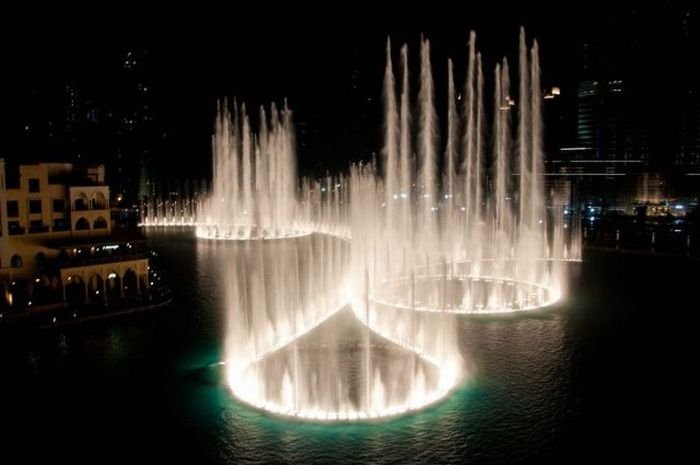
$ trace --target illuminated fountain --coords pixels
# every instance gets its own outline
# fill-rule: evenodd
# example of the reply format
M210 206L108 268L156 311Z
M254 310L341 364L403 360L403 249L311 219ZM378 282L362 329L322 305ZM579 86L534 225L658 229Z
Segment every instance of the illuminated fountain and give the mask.
M210 196L198 220L197 233L198 237L237 240L287 238L310 233L295 227L296 192L296 160L294 156L294 135L291 119L291 113L285 106L281 112L273 105L269 121L264 110L260 110L260 130L256 136L252 133L245 105L239 110L235 104L232 118L225 104L216 121L216 130L213 142L214 163L213 168L213 183Z
M408 84L408 49L404 46L400 53L401 83L397 93L389 49L385 74L385 141L383 163L383 182L377 181L374 167L354 170L351 205L360 205L357 217L352 217L353 251L374 250L371 261L379 279L370 293L373 302L385 308L412 308L418 312L495 313L529 310L549 305L561 297L566 279L563 262L580 258L579 227L568 227L563 217L566 202L561 191L545 192L543 169L541 93L537 43L528 50L523 32L520 41L518 105L512 95L509 67L506 60L496 66L491 132L493 141L488 151L485 136L487 124L483 93L484 81L480 56L475 49L475 36L472 32L469 45L467 77L462 107L458 108L451 60L448 64L448 94L446 134L442 149L437 140L437 119L434 106L429 42L422 42L417 132L410 129L415 123L411 114ZM384 311L389 326L393 325L391 312ZM375 221L365 222L369 210ZM517 119L517 132L511 131Z
M327 421L347 421L385 417L420 409L446 396L468 373L457 343L457 318L462 314L505 313L539 309L558 301L565 291L566 261L580 259L579 228L564 221L565 195L557 190L544 191L540 75L536 42L529 50L521 32L517 100L511 90L509 65L505 60L495 68L492 120L487 124L482 66L472 33L469 43L467 77L462 99L455 90L452 63L448 62L448 94L446 134L439 143L429 42L421 40L419 85L416 112L411 111L407 46L401 48L397 74L389 43L384 80L385 129L383 155L380 164L352 165L348 177L296 181L291 112L272 109L270 119L261 111L259 134L252 133L245 110L234 108L232 118L224 106L217 120L214 144L214 184L202 216L198 218L197 236L212 239L234 239L224 276L230 277L226 287L227 330L225 345L227 381L234 395L249 405L281 415ZM492 137L486 142L487 126Z
M145 227L190 226L195 226L200 215L203 202L206 197L206 187L197 183L177 183L174 187L168 186L158 190L154 189L148 197L143 197L139 205L140 221L139 226Z

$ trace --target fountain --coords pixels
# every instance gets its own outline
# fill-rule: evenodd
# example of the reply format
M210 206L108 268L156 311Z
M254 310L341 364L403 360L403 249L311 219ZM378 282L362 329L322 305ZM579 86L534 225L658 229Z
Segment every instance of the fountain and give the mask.
M214 164L214 180L210 196L204 207L196 232L198 237L240 240L288 238L311 233L309 230L299 230L295 229L296 162L294 155L294 140L291 113L286 106L280 111L273 105L269 121L264 109L260 109L260 131L256 136L251 132L249 118L243 105L239 111L234 102L233 119L224 104L216 123L216 131L213 142Z
M206 187L197 182L176 182L174 186L167 185L153 191L142 199L139 206L140 214L140 221L139 226L146 227L166 227L171 226L188 227L197 225L197 218L202 215L200 211L206 197Z
M505 59L495 67L491 134L493 143L486 144L487 112L484 103L484 74L474 32L470 35L466 82L462 99L455 88L452 62L448 61L448 100L445 142L439 143L429 40L422 39L416 112L412 111L407 46L401 47L396 74L392 46L387 42L384 82L385 135L380 163L354 164L346 177L296 181L292 116L287 107L260 112L259 132L253 133L244 107L234 105L232 117L225 104L220 110L214 138L214 177L211 193L197 219L197 235L202 238L234 240L226 271L227 327L225 346L227 381L234 395L249 405L284 416L327 421L346 421L380 418L420 409L446 396L468 373L457 343L458 315L529 311L547 306L562 298L566 276L565 261L580 260L579 227L567 228L562 212L567 202L559 192L544 190L540 75L537 42L529 48L521 31L518 73L517 102L510 84L510 66Z

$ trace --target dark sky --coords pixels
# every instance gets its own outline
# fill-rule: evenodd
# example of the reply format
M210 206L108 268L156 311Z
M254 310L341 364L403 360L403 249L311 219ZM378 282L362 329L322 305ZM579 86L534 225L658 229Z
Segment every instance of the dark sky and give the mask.
M343 160L353 155L345 153L348 126L353 124L351 85L353 73L358 71L362 94L377 101L380 97L386 36L396 45L407 42L416 58L421 32L431 39L439 101L446 88L442 74L447 56L455 58L458 83L463 81L468 33L474 28L488 69L505 54L515 63L520 25L525 26L529 36L539 39L544 85L561 85L564 97L573 97L576 80L581 77L582 44L592 44L605 72L631 78L640 89L651 88L648 104L663 109L666 91L673 93L676 73L689 58L683 55L681 24L687 9L682 3L660 1L637 9L600 2L581 2L551 6L510 6L503 2L487 2L474 6L442 8L432 2L419 7L400 7L390 14L346 4L312 12L276 10L273 5L258 7L253 11L202 10L167 16L140 17L135 10L122 11L111 19L108 12L94 18L32 22L26 27L2 32L0 52L3 62L0 119L5 137L0 136L0 156L21 154L22 146L12 135L23 125L21 114L31 112L60 113L64 83L77 82L85 94L103 102L120 99L120 56L130 48L148 50L146 77L153 89L153 109L159 125L168 131L180 153L197 157L207 152L217 98L236 95L252 106L288 98L298 121L317 125L325 152ZM318 165L325 161L312 159L311 164ZM696 12L691 19L697 24Z

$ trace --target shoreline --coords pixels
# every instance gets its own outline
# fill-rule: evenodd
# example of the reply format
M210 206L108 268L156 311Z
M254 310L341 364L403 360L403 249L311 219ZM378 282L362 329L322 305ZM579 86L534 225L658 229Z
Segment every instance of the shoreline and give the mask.
M4 331L39 330L47 330L79 325L81 324L149 311L168 306L174 301L171 295L160 301L122 307L106 310L100 312L96 311L97 307L54 307L50 310L36 310L30 313L26 313L3 318L0 322L0 334ZM86 310L90 313L85 314Z
M595 245L585 245L584 243L582 247L584 254L586 251L612 253L612 254L629 255L655 257L686 259L693 261L700 259L700 256L688 253L667 251L654 251L650 249L617 247L613 246Z

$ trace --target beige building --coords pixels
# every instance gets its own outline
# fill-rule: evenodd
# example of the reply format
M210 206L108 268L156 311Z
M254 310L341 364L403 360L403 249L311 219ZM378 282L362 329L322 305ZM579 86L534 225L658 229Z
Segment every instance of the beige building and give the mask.
M0 158L0 282L4 296L0 301L0 306L15 308L37 307L41 305L103 303L137 299L147 292L149 285L149 271L148 250L144 239L117 231L113 232L110 218L109 189L105 182L105 171L103 165L80 168L68 163L44 163L21 165L10 174L4 160Z

